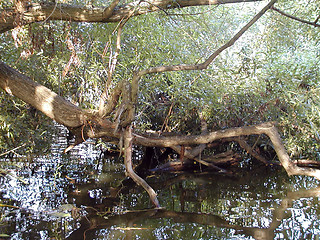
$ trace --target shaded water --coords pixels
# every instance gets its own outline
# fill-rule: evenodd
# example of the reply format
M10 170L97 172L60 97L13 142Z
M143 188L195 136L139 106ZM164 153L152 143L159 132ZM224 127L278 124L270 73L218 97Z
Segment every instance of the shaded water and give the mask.
M2 159L0 169L11 169L9 174L0 177L1 196L0 219L0 238L21 239L320 239L319 199L320 189L314 179L306 177L296 177L288 178L281 168L272 168L256 167L236 178L226 177L211 173L157 174L146 179L157 192L162 209L152 209L147 194L139 187L120 188L124 175L124 169L120 159L116 156L103 159L99 158L92 145L87 144L70 156L60 155L64 146L57 145L51 155L32 158ZM121 190L121 194L117 198L116 193Z

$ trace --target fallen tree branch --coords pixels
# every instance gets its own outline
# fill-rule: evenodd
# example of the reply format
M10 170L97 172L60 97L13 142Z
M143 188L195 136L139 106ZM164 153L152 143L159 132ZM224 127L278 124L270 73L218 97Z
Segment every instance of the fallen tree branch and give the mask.
M147 137L137 134L133 134L134 138L134 143L146 146L153 146L170 147L178 145L189 145L209 143L220 139L236 137L243 136L264 134L269 137L273 145L278 157L280 162L285 169L289 176L292 175L305 175L314 177L320 180L320 170L316 169L299 167L295 163L291 161L289 156L282 142L279 134L274 122L267 122L269 123L264 123L254 126L247 126L217 131L209 133L204 135L186 136L160 137L156 138Z
M179 145L192 145L205 144L213 142L217 140L228 138L243 136L264 134L266 129L273 128L276 123L274 122L267 122L256 125L231 128L223 130L220 130L201 135L173 136L166 136L158 135L158 136L147 134L149 133L143 134L133 133L134 139L134 143L139 144L146 146L169 147ZM103 135L103 131L99 133Z
M44 112L46 115L67 126L73 126L77 127L85 124L85 114L82 110L51 91L43 86L34 82L30 79L0 62L0 87L7 90L26 102L31 104L34 103L36 108ZM219 139L257 134L264 134L268 135L272 142L277 153L279 159L289 175L306 175L315 177L320 179L320 170L307 168L302 168L291 162L287 153L282 143L278 132L273 123L264 123L256 126L248 126L218 131L196 136L186 136L164 137L160 136L156 138L145 135L137 134L133 134L134 138L134 143L146 146L153 146L170 147L180 145L187 145L204 144L212 142ZM113 131L112 124L107 120L97 119L98 127L93 130L88 128L87 136L93 138L102 137L114 137L120 139L119 133ZM34 95L26 94L26 92L35 94Z
M247 151L247 153L248 153L252 156L266 165L271 164L265 158L260 155L244 140L240 137L236 137L236 138L229 139L236 142L240 145L240 147Z
M125 160L125 166L127 175L133 179L136 184L142 186L147 192L154 206L158 208L160 207L160 205L158 201L156 192L140 177L134 172L132 165L132 126L127 126L124 132L124 149L125 157L124 162Z

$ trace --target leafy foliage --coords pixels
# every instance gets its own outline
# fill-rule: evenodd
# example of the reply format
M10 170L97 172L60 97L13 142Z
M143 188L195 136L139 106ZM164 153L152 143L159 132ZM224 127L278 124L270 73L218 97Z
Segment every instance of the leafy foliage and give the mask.
M2 114L0 116L0 149L4 152L13 148L26 144L28 147L15 151L23 155L30 151L34 153L46 151L49 149L52 139L52 133L54 133L54 129L52 129L50 120L46 118L45 119L44 115L32 107L18 100L14 100L10 99L1 92L0 105Z

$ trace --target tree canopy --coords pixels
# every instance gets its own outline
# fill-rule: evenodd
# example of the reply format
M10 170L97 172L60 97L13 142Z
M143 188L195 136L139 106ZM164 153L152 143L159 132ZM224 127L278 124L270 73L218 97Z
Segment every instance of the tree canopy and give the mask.
M39 114L36 109L68 128L76 135L76 145L90 138L101 138L110 142L120 142L120 146L125 146L127 170L132 173L130 164L132 144L147 146L171 147L181 155L212 167L215 165L201 160L201 152L213 142L219 140L237 141L252 155L257 156L255 149L247 145L246 139L235 140L243 136L266 134L270 138L280 161L289 174L304 174L320 178L318 170L299 167L290 161L273 122L277 121L291 157L317 156L320 138L318 131L320 122L319 101L319 4L315 1L265 1L245 0L131 1L93 1L86 5L81 2L64 0L51 2L18 0L0 2L0 25L1 41L0 86L4 91L0 103L2 107L0 118L1 148L20 146L19 138L23 136L34 142L46 138L51 139L46 127L51 124ZM164 133L177 133L173 137ZM141 181L132 174L136 182ZM4 96L6 93L17 97ZM184 146L192 146L190 151Z

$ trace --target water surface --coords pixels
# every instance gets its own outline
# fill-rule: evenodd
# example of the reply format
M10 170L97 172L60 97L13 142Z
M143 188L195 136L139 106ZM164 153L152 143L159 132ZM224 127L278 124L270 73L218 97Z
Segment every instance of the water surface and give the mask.
M208 172L186 173L158 173L150 176L146 179L157 192L162 209L153 209L146 193L140 188L123 181L125 177L122 162L117 155L100 158L97 150L90 144L86 144L70 155L62 155L59 146L52 154L34 157L21 156L10 160L6 158L1 159L1 169L10 169L9 174L0 176L1 217L0 233L2 238L19 239L320 239L319 200L320 188L317 181L309 177L288 177L281 168L275 167L251 166L250 170L244 171L236 177L230 177Z

